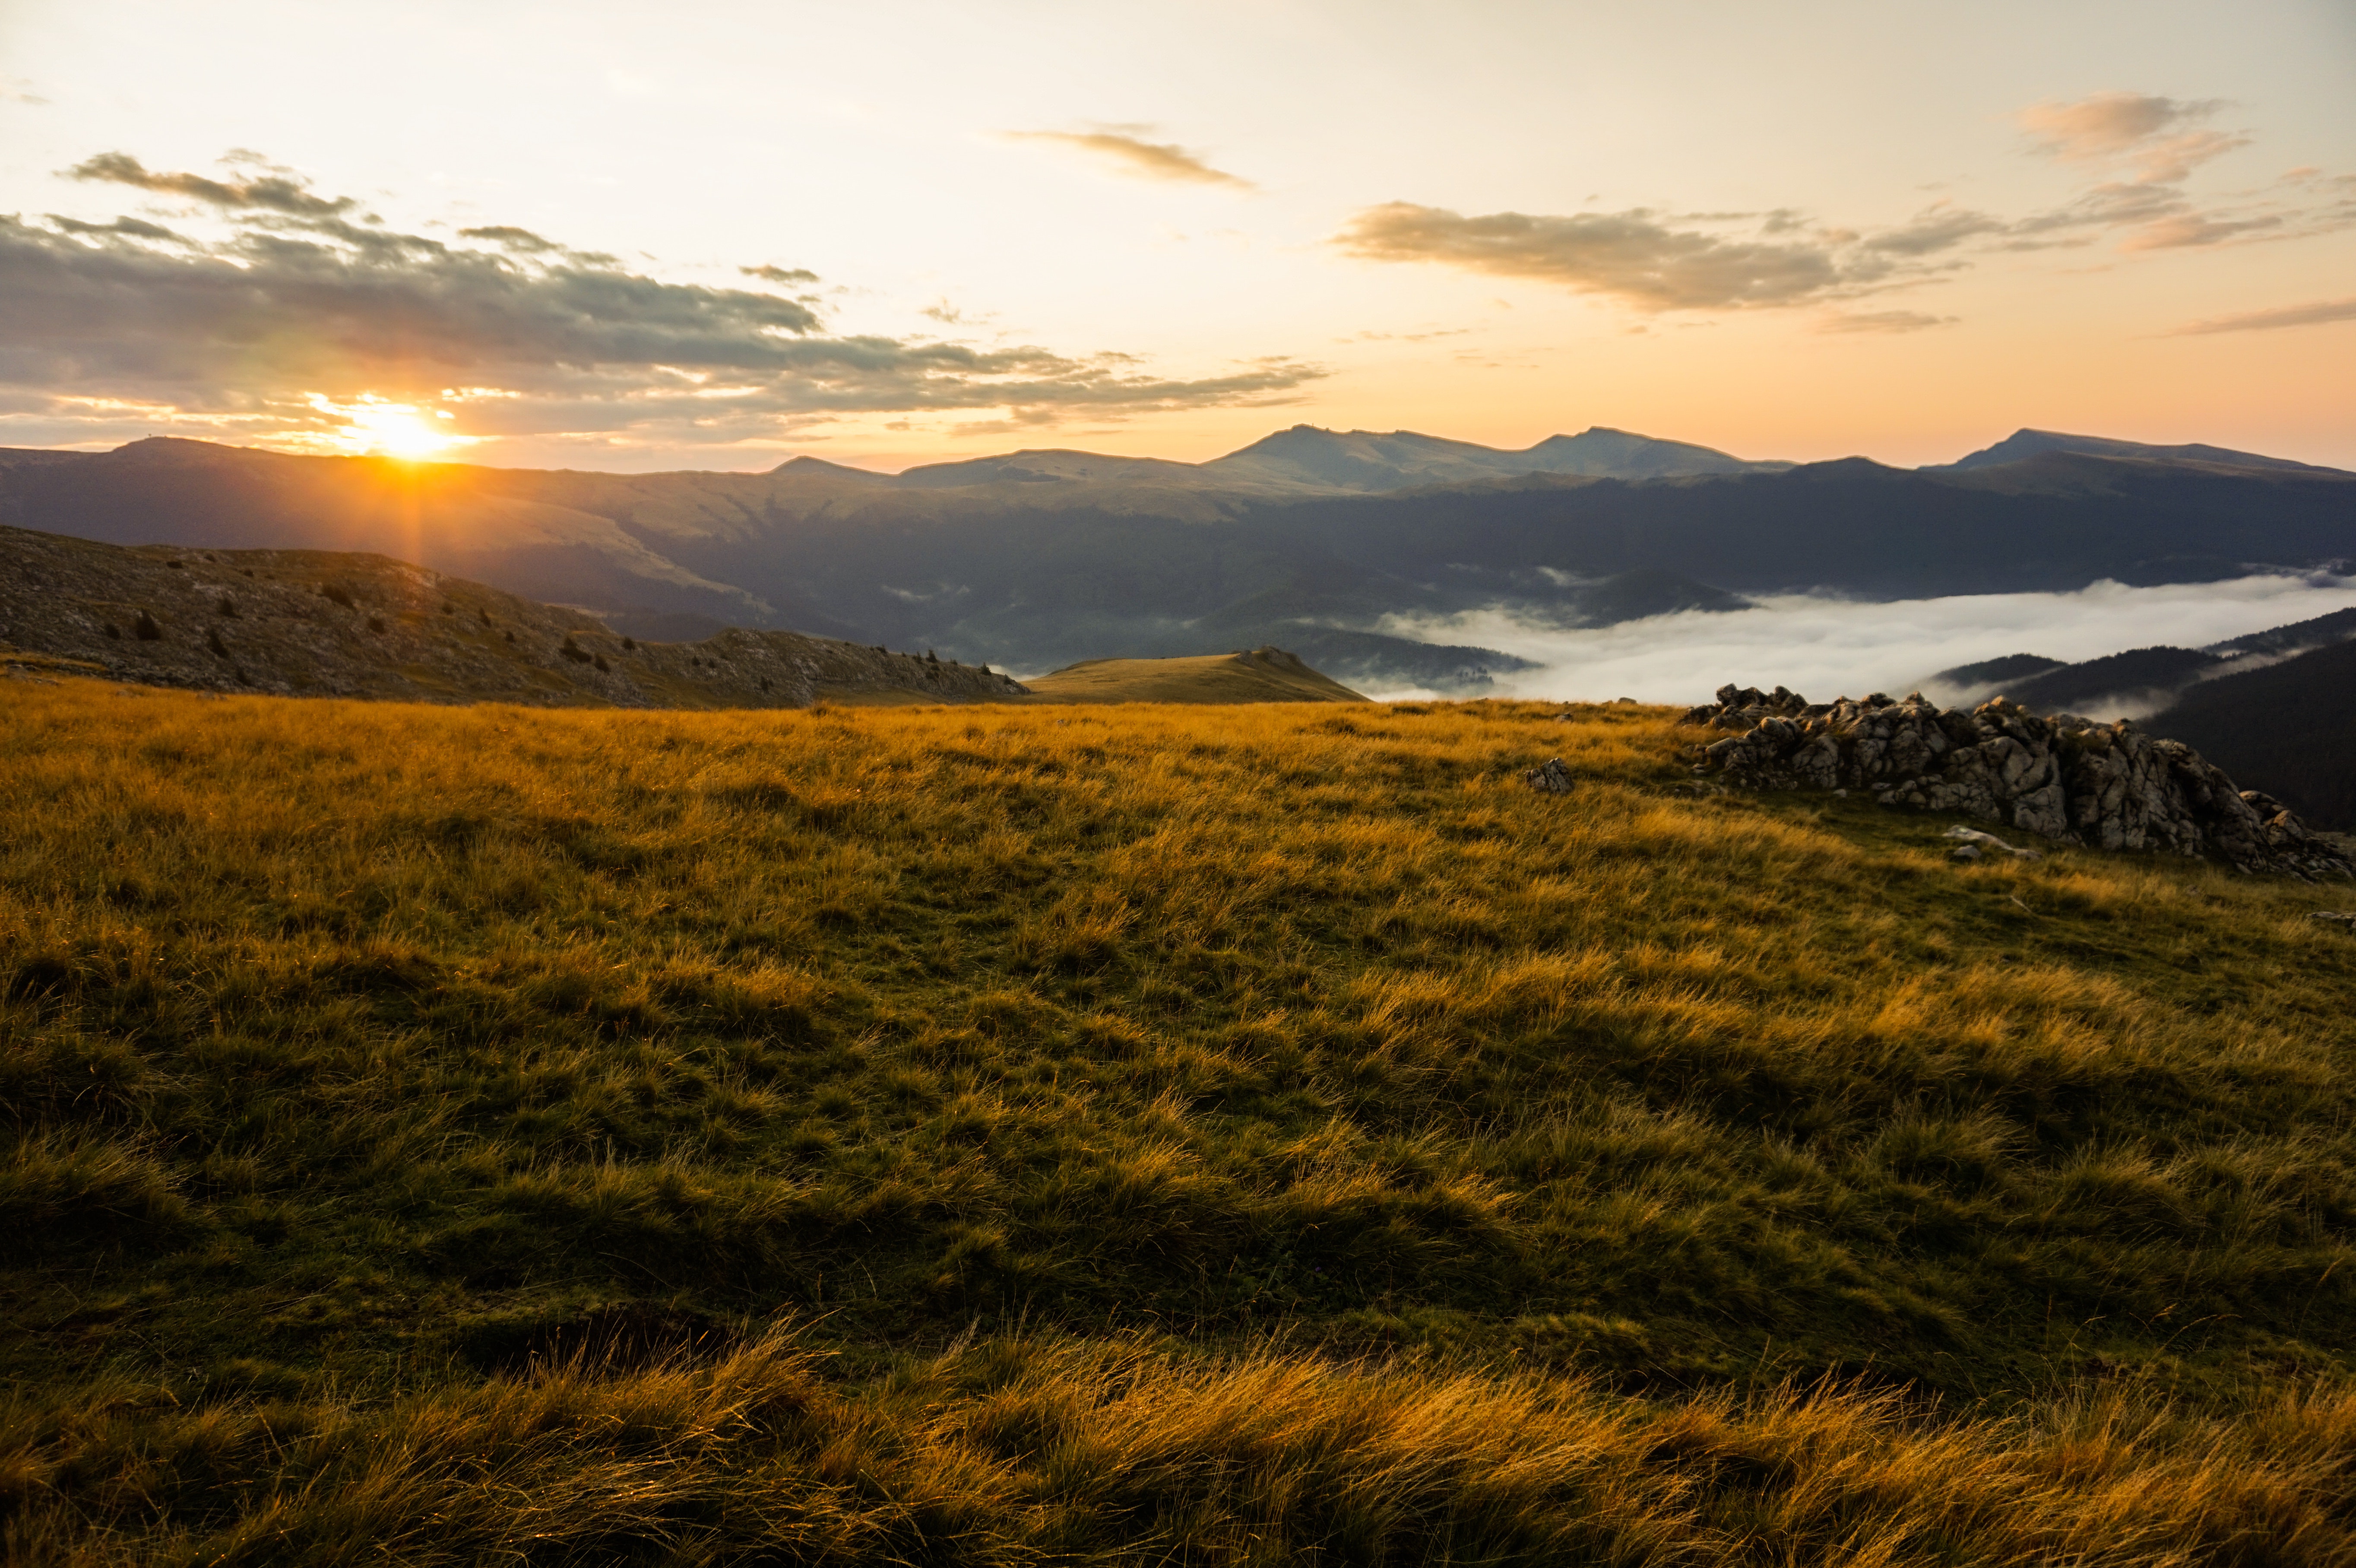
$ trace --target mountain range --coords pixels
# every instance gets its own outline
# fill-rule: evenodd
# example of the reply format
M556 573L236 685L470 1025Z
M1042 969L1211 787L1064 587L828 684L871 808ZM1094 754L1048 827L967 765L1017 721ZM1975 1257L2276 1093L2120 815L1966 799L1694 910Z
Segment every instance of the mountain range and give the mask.
M1033 450L884 475L800 457L766 473L606 474L305 456L155 438L105 453L0 452L0 523L117 543L374 551L594 613L620 634L687 640L727 625L783 628L1035 672L1084 658L1205 654L1280 643L1355 687L1475 691L1520 662L1493 650L1420 641L1401 627L1485 606L1566 626L1602 624L1675 611L1740 608L1750 595L1808 590L1873 598L2213 580L2265 568L2308 571L2356 558L2356 475L2206 446L2165 448L2029 430L1943 467L1904 470L1858 458L1812 464L1751 463L1704 447L1599 428L1511 452L1408 432L1334 432L1300 425L1206 464Z

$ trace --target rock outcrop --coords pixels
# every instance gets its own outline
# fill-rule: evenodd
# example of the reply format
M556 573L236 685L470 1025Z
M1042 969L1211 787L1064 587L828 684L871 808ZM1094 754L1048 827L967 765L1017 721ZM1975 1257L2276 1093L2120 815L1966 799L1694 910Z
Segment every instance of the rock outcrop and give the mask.
M1942 709L1916 693L1901 701L1880 695L1815 705L1779 686L1772 693L1729 685L1685 716L1685 723L1729 732L1696 745L1697 771L1750 788L1837 788L1867 792L1880 805L1952 813L2010 826L2049 839L2113 849L2148 849L2218 857L2247 870L2356 876L2348 859L2261 791L2240 791L2224 773L2181 742L2146 736L2127 721L2102 724L2068 715L2040 717L2000 697L1970 710Z
M1537 768L1526 771L1523 776L1525 781L1530 787L1542 793L1567 794L1573 789L1573 780L1568 769L1559 757L1548 759Z

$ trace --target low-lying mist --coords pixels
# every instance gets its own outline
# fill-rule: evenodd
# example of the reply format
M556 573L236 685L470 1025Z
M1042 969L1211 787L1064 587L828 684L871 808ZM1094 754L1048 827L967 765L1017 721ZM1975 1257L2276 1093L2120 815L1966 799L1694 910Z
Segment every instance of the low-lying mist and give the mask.
M1493 609L1442 618L1390 617L1382 630L1430 642L1476 645L1511 653L1542 667L1495 677L1498 696L1601 701L1621 697L1662 703L1697 703L1727 680L1769 688L1780 684L1818 701L1879 691L1898 696L1918 688L1944 702L1976 694L1932 682L1935 672L2008 654L2029 652L2070 663L2158 643L2196 647L2356 606L2356 578L2262 573L2222 581L2136 588L2104 580L2078 592L1968 595L1872 603L1806 595L1768 596L1743 611L1679 613L1590 629L1563 629ZM1431 696L1429 692L1397 689L1369 693L1385 700Z

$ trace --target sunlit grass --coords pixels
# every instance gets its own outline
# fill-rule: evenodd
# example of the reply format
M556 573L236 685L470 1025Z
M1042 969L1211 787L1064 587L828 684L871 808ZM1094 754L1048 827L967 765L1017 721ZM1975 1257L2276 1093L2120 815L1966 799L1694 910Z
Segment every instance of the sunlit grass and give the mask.
M404 1560L710 1551L990 1561L1141 1550L1212 1562L1296 1553L2156 1562L2169 1553L2323 1563L2352 1550L2328 1478L2352 1463L2341 1383L2356 1323L2348 936L2306 916L2347 894L2157 859L2062 850L2041 863L1954 868L1932 822L1847 802L1692 795L1665 713L1512 705L881 709L684 715L215 699L76 684L0 687L0 1211L12 1406L0 1486L16 1551L201 1559L235 1549L330 1559L373 1542ZM500 1380L508 1346L553 1344L594 1305L636 1300L710 1326L723 1359ZM1581 783L1568 797L1533 794L1519 773L1558 754Z

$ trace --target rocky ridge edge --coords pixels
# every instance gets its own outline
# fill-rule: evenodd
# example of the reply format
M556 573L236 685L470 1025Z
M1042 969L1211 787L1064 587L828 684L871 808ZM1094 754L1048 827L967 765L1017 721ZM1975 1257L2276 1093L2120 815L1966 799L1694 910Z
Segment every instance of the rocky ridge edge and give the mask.
M2011 826L2052 840L2111 849L2154 849L2192 856L2216 855L2244 870L2356 878L2356 866L2270 795L2243 789L2188 745L2140 733L2128 720L2104 724L2069 714L2040 716L2000 696L1972 709L1943 709L1916 693L1898 701L1882 694L1816 705L1780 686L1770 692L1728 685L1684 716L1682 723L1733 732L1696 745L1694 772L1752 789L1847 789L1867 792L1880 805L1950 813Z

